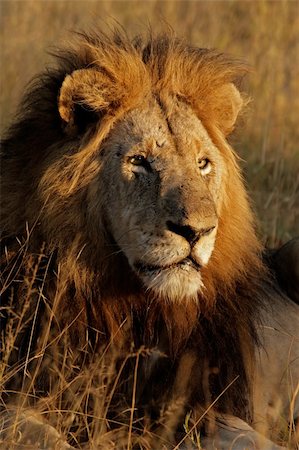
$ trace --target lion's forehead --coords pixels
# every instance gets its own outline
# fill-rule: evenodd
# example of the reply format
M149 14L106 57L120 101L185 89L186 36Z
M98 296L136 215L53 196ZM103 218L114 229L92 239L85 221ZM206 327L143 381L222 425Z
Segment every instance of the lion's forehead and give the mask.
M156 105L149 105L151 106L136 109L131 111L124 119L123 126L123 133L125 136L122 141L126 150L131 149L138 151L142 147L146 150L161 153L166 148L173 148L175 152L184 154L193 151L197 152L203 149L209 152L219 152L214 144L203 124L188 105L177 105L168 111L162 110Z

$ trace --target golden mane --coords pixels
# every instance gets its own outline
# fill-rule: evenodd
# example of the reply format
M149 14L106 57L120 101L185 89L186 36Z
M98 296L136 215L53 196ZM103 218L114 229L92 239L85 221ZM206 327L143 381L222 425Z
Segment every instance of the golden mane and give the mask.
M36 266L31 262L38 254L42 261L42 287L44 296L51 307L60 327L68 326L74 343L84 347L88 327L91 338L92 329L98 330L94 341L108 342L113 335L120 346L126 338L127 327L121 327L125 321L131 326L129 337L136 335L135 320L140 322L145 331L144 343L148 345L159 332L155 326L160 319L164 322L168 331L170 352L173 357L182 351L189 337L197 330L199 346L208 341L211 352L218 348L217 353L223 364L228 352L236 357L235 367L229 367L223 385L229 376L239 370L245 385L248 381L238 351L249 342L249 348L254 341L260 300L267 290L264 286L265 271L261 258L261 247L255 233L254 221L235 156L225 137L232 130L234 121L242 102L234 87L248 70L244 64L213 50L193 48L169 35L131 40L123 33L117 31L112 38L103 34L79 35L72 49L58 54L58 68L48 71L33 83L21 107L18 120L10 130L3 142L3 160L6 166L2 179L2 210L1 227L4 231L4 244L8 250L3 257L9 268L9 286L16 275L24 281L14 291L15 303L22 303L28 279L35 285L37 281L33 280ZM162 98L171 96L180 98L190 105L200 119L225 160L229 177L223 186L224 200L215 247L210 263L203 271L205 289L199 296L198 303L173 305L158 299L155 303L145 295L135 275L128 273L127 264L121 255L106 262L105 233L101 229L96 239L91 239L92 232L80 213L87 196L86 189L92 179L99 171L99 165L94 157L119 119L132 109L140 106L150 94ZM71 104L82 107L86 114L97 114L98 123L83 133L78 134ZM242 402L238 402L242 417L246 416ZM236 392L236 399L244 387L241 383ZM73 97L73 83L77 83L76 98ZM21 263L18 255L20 251L18 242L23 243L21 247ZM26 222L29 233L24 241ZM79 151L73 152L74 142ZM124 290L124 277L128 286ZM221 343L221 332L225 339Z

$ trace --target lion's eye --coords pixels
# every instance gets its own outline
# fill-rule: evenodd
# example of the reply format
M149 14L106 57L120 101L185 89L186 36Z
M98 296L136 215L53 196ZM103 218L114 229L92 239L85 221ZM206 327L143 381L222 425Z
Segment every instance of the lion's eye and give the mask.
M147 162L145 157L142 155L135 155L131 157L130 156L129 161L130 163L137 166L145 166Z
M144 155L135 155L131 157L129 157L129 163L133 166L132 170L134 174L144 174L144 175L148 174L149 171L150 173L151 167L149 162Z
M212 166L210 160L206 158L203 158L198 161L198 165L201 173L203 176L209 174L211 170Z

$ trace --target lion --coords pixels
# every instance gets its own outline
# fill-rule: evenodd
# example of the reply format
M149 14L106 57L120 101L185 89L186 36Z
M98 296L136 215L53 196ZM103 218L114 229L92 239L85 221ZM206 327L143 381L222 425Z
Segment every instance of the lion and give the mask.
M237 156L227 140L248 100L240 90L240 82L249 69L245 64L214 50L193 47L169 34L130 39L120 30L110 36L103 33L79 34L70 48L57 54L57 65L35 79L24 98L17 118L2 142L1 227L3 231L2 276L5 298L4 325L6 336L13 320L19 319L18 333L6 362L6 371L18 362L18 371L14 370L13 387L17 383L34 397L31 405L54 390L55 380L68 360L59 356L63 344L76 363L70 379L105 354L107 347L116 349L125 366L122 387L109 399L110 419L118 417L111 398L123 398L127 406L134 397L129 424L147 417L160 441L150 448L181 445L183 425L188 413L204 439L213 439L218 424L236 418L254 432L253 445L257 445L256 433L278 441L282 417L289 421L298 416L299 405L296 393L299 370L298 332L299 328L299 308L283 292L263 261L263 248L257 236L255 221L244 185ZM136 367L125 358L129 351L137 357Z

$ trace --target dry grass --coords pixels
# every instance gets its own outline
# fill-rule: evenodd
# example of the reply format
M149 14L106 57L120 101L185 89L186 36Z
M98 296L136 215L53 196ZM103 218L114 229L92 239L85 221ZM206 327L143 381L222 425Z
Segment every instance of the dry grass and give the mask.
M47 302L39 290L37 304L28 318L28 312L31 308L32 300L37 295L33 286L29 281L27 287L27 298L17 315L14 308L9 308L9 317L6 340L1 342L0 351L4 357L0 364L0 448L4 450L65 450L69 449L94 450L203 450L201 437L199 429L204 419L211 414L213 427L213 408L220 397L237 379L232 380L222 393L205 409L187 413L184 420L185 433L181 435L177 444L173 444L173 433L182 417L184 398L173 398L164 408L158 423L153 424L148 416L136 417L136 394L138 369L141 358L149 356L153 350L148 350L142 347L125 355L115 348L112 337L110 344L98 353L91 364L85 365L72 350L66 338L67 329L61 330L59 334L51 335L51 329L55 324L55 311L48 304L50 318L37 342L30 337L26 357L21 360L13 354L15 349L20 347L19 337L28 322L35 322L38 316L39 302ZM290 427L282 419L279 425L281 429L280 444L291 450L298 447L299 442L294 423ZM221 448L245 450L243 446L237 444L238 438L246 435L246 423L234 419L229 428L235 428L234 444ZM48 395L39 396L39 377L43 370L47 370L52 382ZM122 391L122 385L128 382L132 385L131 401L126 406L122 399L117 398ZM123 377L128 361L131 368L132 380ZM20 385L21 379L22 390L15 391L14 385ZM203 449L218 449L211 443ZM10 383L10 391L3 387ZM10 357L15 360L15 364L11 365ZM10 399L6 405L7 393ZM90 349L85 349L86 356ZM52 363L47 365L50 357Z
M172 26L179 36L183 36L194 45L214 47L248 60L254 70L244 87L253 98L246 122L238 132L234 145L244 162L245 177L261 223L261 237L271 245L283 242L298 233L299 213L299 97L299 24L298 3L294 1L189 1L60 1L48 0L2 1L0 5L1 71L1 130L9 124L25 85L34 74L43 68L50 58L44 51L69 38L69 30L88 28L94 24L103 27L106 20L112 17L118 21L133 35L151 24L152 28L164 28L163 19ZM142 433L134 433L139 425L134 423L134 395L126 413L129 418L127 425L120 415L117 430L111 431L107 413L113 393L118 384L121 368L117 367L118 355L106 349L101 360L87 371L76 371L77 366L73 356L65 346L64 352L58 355L59 360L64 362L58 376L60 380L52 394L37 405L41 416L46 417L53 426L75 446L78 435L86 435L89 443L84 447L90 449L106 449L119 448L130 449L136 443L142 448L156 448L150 430L145 421ZM26 374L29 357L20 365L9 368L7 364L8 358L15 346L18 334L24 325L25 310L23 315L11 317L10 333L4 349L5 358L0 369L1 380ZM28 406L27 399L36 396L35 374L13 411L12 427L19 421L26 423L23 413ZM31 445L21 447L12 443L20 437L18 429L10 428L7 448L35 448ZM53 340L48 327L40 348L41 359ZM200 447L200 438L192 428L185 427L192 440ZM135 360L135 378L140 354L129 354L127 358ZM86 408L93 401L92 412L86 413ZM34 418L38 433L40 416ZM41 291L38 302L44 302ZM28 299L33 295L28 286ZM36 371L40 367L37 358ZM60 442L56 448L63 448Z
M68 328L55 332L55 305L50 306L42 291L43 281L37 277L42 259L40 255L32 267L33 277L23 279L25 301L19 310L10 305L0 309L0 318L4 313L7 318L5 339L0 340L0 400L0 448L7 450L20 450L24 449L37 450L60 450L71 448L90 450L138 450L168 449L173 448L168 437L176 427L183 401L176 399L169 403L161 417L162 428L159 433L153 430L149 417L136 417L136 395L138 371L140 360L151 355L152 350L142 348L125 353L114 342L115 336L111 338L111 342L93 357L91 348L80 348L80 352L74 351L68 339ZM17 265L13 264L4 280L1 295L5 293L12 281L11 272L17 273L20 281L21 275ZM40 318L40 311L42 304L47 311L41 334L35 335L35 329ZM44 372L50 381L49 393L40 395L40 390ZM196 427L190 429L186 428L186 435L181 438L188 449L189 436L193 437ZM123 385L132 391L130 403L122 395ZM26 252L26 243L21 246L17 264L21 264ZM23 345L24 336L28 336L24 357L20 358L19 350ZM38 292L35 285L36 278L41 287ZM47 277L47 269L43 276ZM130 373L127 372L129 363Z

